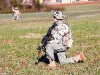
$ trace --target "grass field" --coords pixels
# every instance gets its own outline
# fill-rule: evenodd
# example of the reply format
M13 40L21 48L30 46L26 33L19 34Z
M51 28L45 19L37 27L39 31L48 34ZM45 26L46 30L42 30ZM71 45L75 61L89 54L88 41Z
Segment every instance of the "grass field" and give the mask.
M66 16L70 26L72 28L72 32L74 37L74 42L73 47L66 52L67 57L70 57L75 55L81 52L85 53L85 55L87 59L84 63L80 63L72 64L61 65L57 63L57 68L52 70L45 69L45 65L44 63L40 63L38 66L34 65L35 60L36 62L37 54L37 49L36 49L40 43L43 36L51 25L53 21L52 20L51 12L32 13L21 13L21 20L19 21L12 21L11 16L11 14L0 14L0 75L100 75L100 3L96 4L79 5L73 6L66 6L66 11L65 9L64 13Z

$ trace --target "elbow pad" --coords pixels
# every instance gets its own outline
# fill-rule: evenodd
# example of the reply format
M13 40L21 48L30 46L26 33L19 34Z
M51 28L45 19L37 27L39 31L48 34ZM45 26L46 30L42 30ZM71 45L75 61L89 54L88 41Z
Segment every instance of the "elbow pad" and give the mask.
M61 34L63 37L68 31L68 29L64 30L62 30L57 33Z

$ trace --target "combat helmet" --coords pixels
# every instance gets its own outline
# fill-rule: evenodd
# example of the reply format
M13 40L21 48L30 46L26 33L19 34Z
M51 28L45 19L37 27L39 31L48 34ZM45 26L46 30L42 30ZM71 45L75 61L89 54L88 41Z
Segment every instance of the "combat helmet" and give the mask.
M58 20L60 19L61 20L65 19L64 18L63 12L61 11L54 11L53 9L52 13L53 12L52 16Z
M16 7L13 9L18 10L18 8Z

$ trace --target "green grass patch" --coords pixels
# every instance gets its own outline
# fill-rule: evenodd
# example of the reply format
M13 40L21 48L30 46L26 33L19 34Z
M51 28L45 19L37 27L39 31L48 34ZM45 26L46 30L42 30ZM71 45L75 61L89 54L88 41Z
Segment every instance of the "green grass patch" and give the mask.
M66 53L67 57L70 57L75 55L79 53L80 52L84 52L87 59L84 63L80 63L72 64L61 65L57 63L57 68L53 70L49 70L45 69L45 65L46 66L44 63L40 63L38 66L34 65L35 60L36 62L37 54L37 48L39 44L40 46L41 40L48 29L51 26L52 22L52 17L51 12L30 13L21 13L21 20L19 21L12 21L11 16L11 14L0 14L0 60L0 74L11 75L99 75L100 73L100 32L100 13L99 15L100 9L100 4L90 4L88 5L81 5L71 6L67 6L65 11L64 12L71 27L73 35L74 41L74 43L71 49L69 49Z

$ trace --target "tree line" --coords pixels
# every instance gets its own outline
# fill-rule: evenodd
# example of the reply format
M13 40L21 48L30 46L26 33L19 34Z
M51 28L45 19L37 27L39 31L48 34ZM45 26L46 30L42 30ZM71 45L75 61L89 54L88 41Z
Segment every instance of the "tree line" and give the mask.
M43 6L39 3L39 0L32 0L32 5L23 5L22 2L24 0L0 0L0 13L3 13L1 14L6 13L11 13L12 12L11 8L14 7L18 7L21 11L22 12L36 12L37 10L37 12L41 10L39 9Z
M44 12L54 10L65 10L65 7L61 7L57 6L58 7L53 6L49 6L40 4L39 1L40 0L32 0L32 5L26 5L22 4L23 0L0 0L0 14L11 13L12 13L12 9L10 8L14 7L18 7L19 9L22 13L33 12Z

